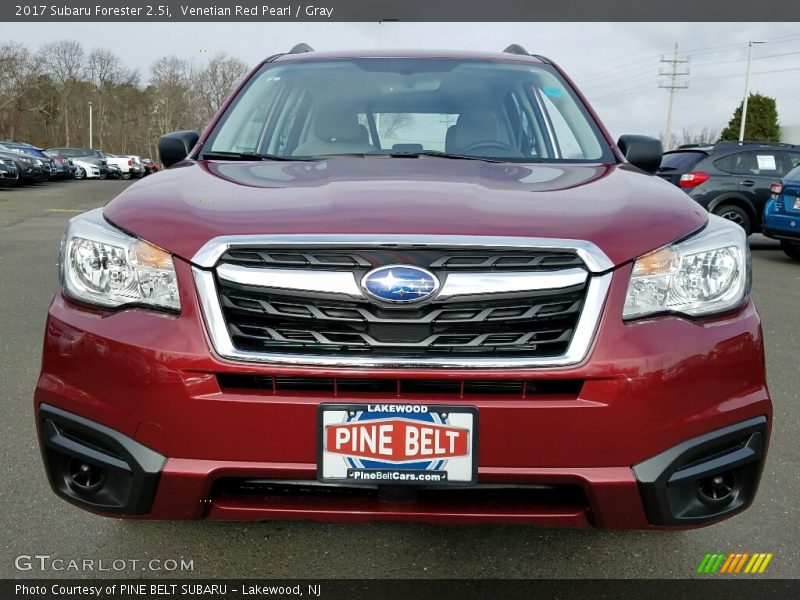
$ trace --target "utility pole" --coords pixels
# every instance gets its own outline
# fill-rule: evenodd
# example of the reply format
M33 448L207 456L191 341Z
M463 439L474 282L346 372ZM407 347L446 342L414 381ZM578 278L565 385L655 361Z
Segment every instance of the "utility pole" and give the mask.
M755 41L748 41L748 54L743 102L739 136L739 142L744 141L745 128L748 105L749 97L749 80L753 45L762 44L765 42Z
M92 102L88 102L89 116L89 130L88 134L89 138L89 148L91 149L93 146L93 107Z
M384 41L384 22L396 22L400 20L397 18L382 18L378 20L379 30L379 49L383 49Z
M679 65L689 63L689 59L678 59L678 45L676 41L674 45L674 51L671 59L666 58L662 55L661 63L666 63L670 65L669 70L661 68L659 72L660 76L668 77L667 83L660 83L659 88L669 89L669 97L667 119L663 145L666 151L670 149L672 121L672 115L675 91L679 89L688 89L688 83L684 82L678 83L678 77L689 75L689 67L679 71Z

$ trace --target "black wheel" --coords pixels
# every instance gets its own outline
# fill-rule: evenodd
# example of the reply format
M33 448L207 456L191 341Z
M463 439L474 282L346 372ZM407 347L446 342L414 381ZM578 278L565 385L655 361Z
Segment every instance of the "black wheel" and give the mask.
M730 204L724 204L717 207L713 211L714 214L731 221L741 226L749 236L752 232L752 224L750 216L746 210L738 206Z
M78 167L75 173L75 179L79 180L84 179L86 175L85 171L82 167Z
M785 254L789 257L794 260L800 261L800 243L796 244L789 242L785 241L781 241L781 248Z

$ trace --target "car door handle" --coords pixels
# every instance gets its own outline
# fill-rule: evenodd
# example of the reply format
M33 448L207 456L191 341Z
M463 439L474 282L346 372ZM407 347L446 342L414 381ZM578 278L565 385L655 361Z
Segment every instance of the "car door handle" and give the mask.
M741 185L748 187L752 187L755 186L755 182L751 180L743 180L742 182L741 180Z

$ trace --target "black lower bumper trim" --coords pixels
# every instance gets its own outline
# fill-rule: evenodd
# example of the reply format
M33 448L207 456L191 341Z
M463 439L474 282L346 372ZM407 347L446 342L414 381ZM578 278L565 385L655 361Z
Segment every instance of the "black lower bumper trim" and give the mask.
M150 510L166 457L115 430L74 414L42 403L39 407L40 441L44 463L50 483L56 494L77 505L99 511L116 514L147 514ZM95 473L96 483L77 479L75 474L82 467L88 473Z
M768 228L762 228L762 234L768 238L792 242L800 244L800 231L794 232L789 230Z
M653 525L696 525L721 518L743 510L752 503L757 489L766 453L767 439L767 418L761 416L690 439L632 467L639 484L648 520ZM709 487L719 486L720 496L709 494Z

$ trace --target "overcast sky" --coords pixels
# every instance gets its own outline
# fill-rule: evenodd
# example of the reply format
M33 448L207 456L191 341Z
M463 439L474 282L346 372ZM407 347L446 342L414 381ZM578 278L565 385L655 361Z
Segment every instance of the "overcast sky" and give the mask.
M547 56L561 65L583 91L615 137L623 133L662 134L666 125L668 91L659 87L659 68L669 69L669 65L658 63L662 55L671 55L676 41L680 58L690 57L690 76L678 79L689 83L689 89L676 91L672 133L688 128L700 131L704 127L722 130L743 96L748 39L768 42L754 48L750 89L777 98L781 125L800 125L800 31L797 23L390 23L383 25L383 48L443 48L497 51L514 42L522 44L530 52ZM213 52L225 52L253 65L270 54L286 50L301 40L320 50L379 48L380 28L376 23L13 23L0 23L0 41L12 39L35 47L56 39L77 39L88 49L99 46L111 49L128 65L138 68L146 79L152 61L170 53L202 64Z

